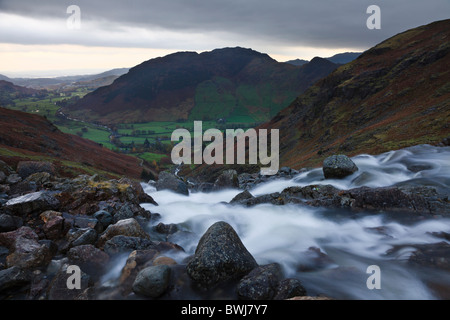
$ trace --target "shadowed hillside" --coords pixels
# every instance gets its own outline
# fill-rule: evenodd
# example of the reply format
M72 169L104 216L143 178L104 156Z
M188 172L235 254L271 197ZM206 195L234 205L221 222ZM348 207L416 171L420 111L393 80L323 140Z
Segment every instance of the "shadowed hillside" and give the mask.
M225 48L199 54L194 52L181 52L147 61L131 69L127 74L122 76L109 86L101 88L87 95L73 106L66 108L65 112L79 118L109 124L128 122L192 120L214 120L220 118L233 119L237 122L260 122L267 121L315 82L336 69L337 65L319 57L299 68L285 63L279 63L268 56L250 49L236 48Z
M23 112L0 108L0 159L15 167L19 161L27 160L46 161L54 163L57 171L62 176L74 176L84 173L94 174L99 173L111 176L125 176L137 179L141 177L142 168L139 159L132 157L118 154L100 146L96 143L74 135L64 134L43 117Z
M356 60L339 68L298 97L289 107L283 110L267 124L263 128L280 129L280 142L281 164L294 167L315 166L321 165L323 158L336 153L352 155L363 153L376 154L418 144L436 144L450 135L450 19L415 28L390 38L364 53Z

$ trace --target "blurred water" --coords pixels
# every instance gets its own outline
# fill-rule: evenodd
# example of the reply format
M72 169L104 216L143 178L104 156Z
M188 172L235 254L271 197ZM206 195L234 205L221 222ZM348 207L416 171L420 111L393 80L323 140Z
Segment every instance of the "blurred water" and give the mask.
M278 262L283 266L287 276L300 279L310 295L323 294L339 299L438 299L450 292L450 274L441 270L430 270L411 266L407 261L413 249L411 245L439 243L445 240L431 236L432 232L450 232L450 218L439 218L411 223L401 222L381 214L375 215L371 214L346 217L345 212L337 216L337 210L294 205L279 206L268 204L251 207L233 206L226 204L241 190L227 190L210 193L192 193L187 197L167 191L157 191L151 185L143 184L145 191L155 199L159 206L144 204L145 209L162 214L159 222L181 224L183 231L172 239L186 250L186 254L173 257L179 261L194 253L199 239L213 223L226 220L235 229L246 247L259 264ZM260 185L250 191L254 196L281 191L286 187L316 184L330 184L341 189L349 189L362 186L381 187L402 184L433 185L446 194L450 189L450 148L440 148L424 145L374 156L363 154L352 159L361 170L344 180L324 180L321 168L302 173L292 179L271 181ZM381 269L382 290L369 290L365 283L369 276L366 272L369 265L378 265ZM305 265L311 264L312 246L327 255L326 264L305 271ZM435 283L439 284L439 292L432 290ZM391 254L387 254L392 248L401 248Z

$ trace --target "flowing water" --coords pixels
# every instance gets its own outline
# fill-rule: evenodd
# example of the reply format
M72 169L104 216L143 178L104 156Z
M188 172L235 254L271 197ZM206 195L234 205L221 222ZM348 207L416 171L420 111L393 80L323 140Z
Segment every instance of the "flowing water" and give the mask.
M173 235L169 240L185 248L185 254L173 256L180 263L188 256L194 254L199 239L212 224L219 221L226 221L235 229L246 247L259 264L278 263L282 265L287 276L301 280L309 295L323 294L338 299L439 299L450 296L450 273L441 269L414 266L407 260L414 250L413 245L438 243L446 240L432 236L433 232L450 233L450 218L436 217L428 219L396 219L395 215L369 213L356 215L346 211L295 205L278 206L270 204L264 204L253 207L233 206L225 204L243 190L227 190L210 193L191 193L188 197L167 191L156 191L150 184L143 184L145 191L155 199L159 206L144 204L145 209L161 214L160 222L167 224L180 224L183 230ZM410 184L411 185L433 185L439 192L449 194L450 186L450 147L440 148L427 145L423 145L375 156L363 155L352 158L360 170L353 175L342 180L324 180L321 168L301 173L291 179L280 179L260 184L250 191L254 196L281 191L286 187L319 184L329 184L344 190L362 186L375 187ZM371 274L367 273L367 268L372 265L380 266L381 273L381 290L369 290L366 283Z

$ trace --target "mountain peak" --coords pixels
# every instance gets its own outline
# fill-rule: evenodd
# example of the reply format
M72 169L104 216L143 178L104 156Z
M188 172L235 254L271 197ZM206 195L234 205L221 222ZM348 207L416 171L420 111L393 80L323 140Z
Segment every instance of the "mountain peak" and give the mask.
M108 124L121 122L125 119L130 122L155 121L167 121L180 119L191 120L226 118L234 117L250 122L261 122L266 121L287 105L299 94L312 84L335 69L333 64L315 69L314 65L306 69L297 68L278 62L267 55L248 48L235 47L233 48L223 48L201 53L191 52L178 52L167 56L149 60L133 68L126 74L117 79L112 85L100 88L86 96L64 112L82 119L99 121ZM272 90L267 90L268 85Z
M314 65L325 65L323 64L329 65L334 63L330 61L327 58L315 57L309 62L309 64Z

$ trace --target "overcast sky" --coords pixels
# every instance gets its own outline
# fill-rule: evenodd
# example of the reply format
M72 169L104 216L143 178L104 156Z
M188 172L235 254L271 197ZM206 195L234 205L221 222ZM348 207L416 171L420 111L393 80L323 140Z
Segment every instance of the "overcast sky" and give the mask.
M450 0L317 0L313 1L293 0L97 0L0 0L0 73L8 75L53 75L106 70L118 67L131 67L146 60L178 51L205 51L217 48L241 46L266 53L279 61L300 58L309 60L316 56L327 57L339 52L352 51L363 51L392 36L405 30L439 20L450 18ZM369 30L365 24L370 15L366 13L368 6L375 4L381 8L381 30ZM73 30L67 27L68 14L66 9L71 5L77 5L81 11L81 28Z

